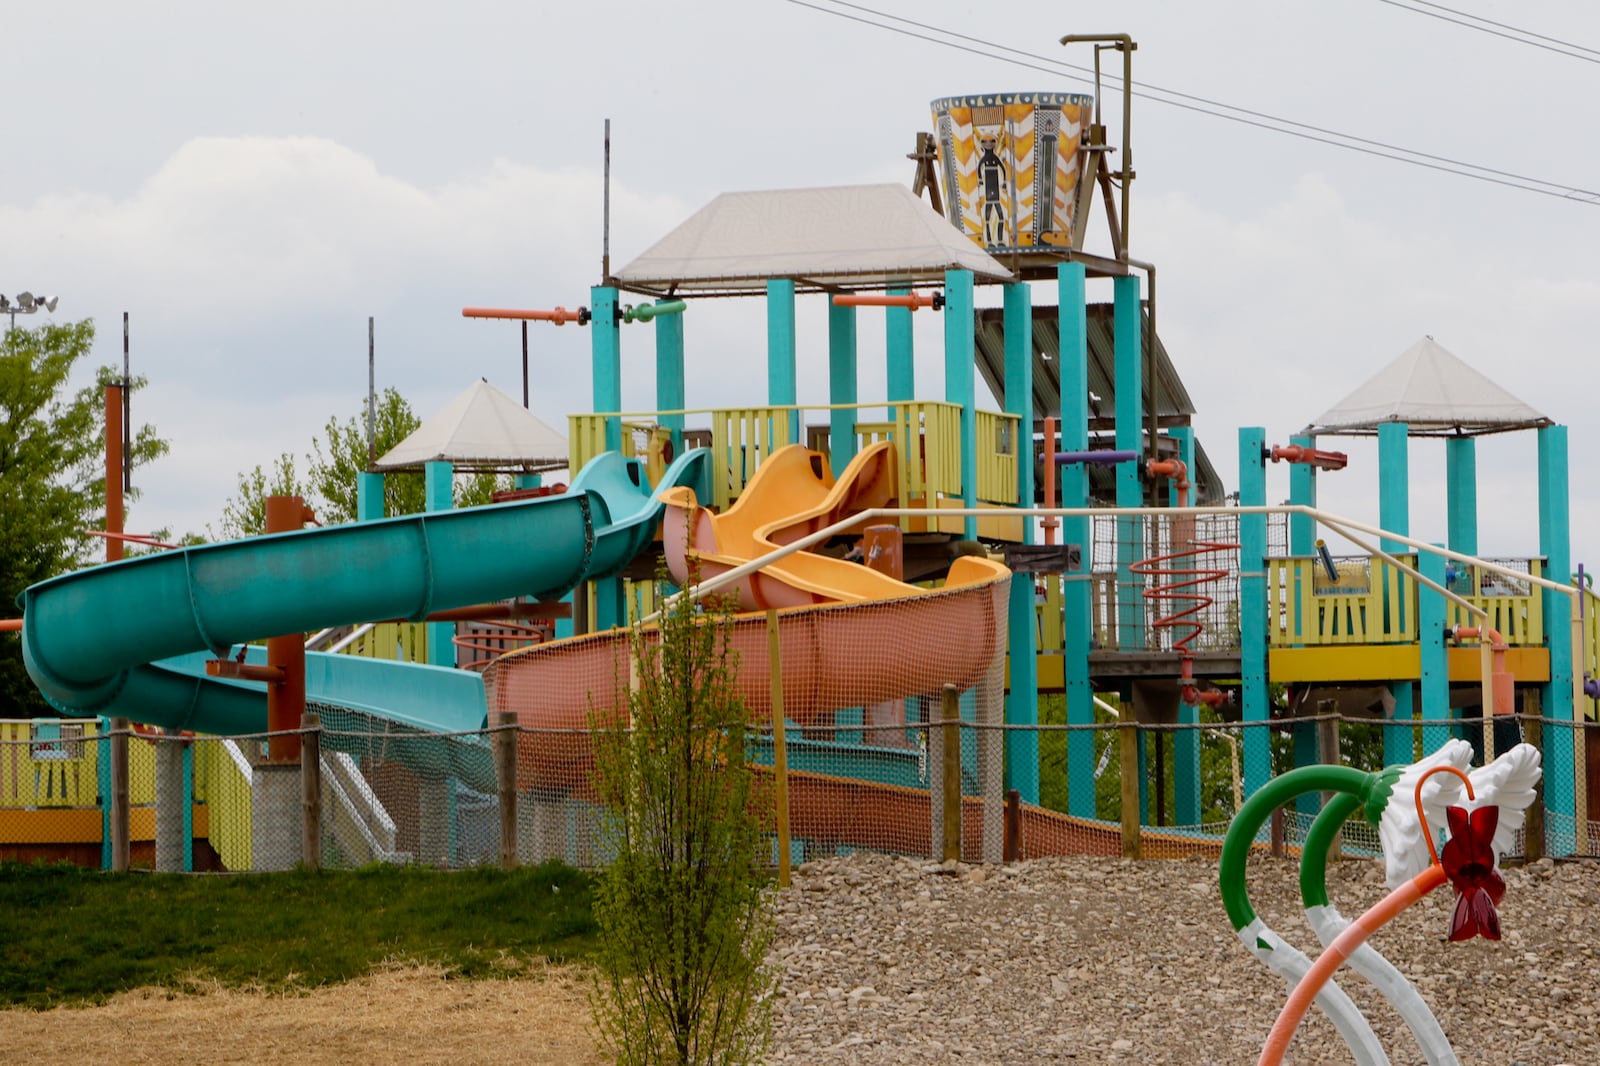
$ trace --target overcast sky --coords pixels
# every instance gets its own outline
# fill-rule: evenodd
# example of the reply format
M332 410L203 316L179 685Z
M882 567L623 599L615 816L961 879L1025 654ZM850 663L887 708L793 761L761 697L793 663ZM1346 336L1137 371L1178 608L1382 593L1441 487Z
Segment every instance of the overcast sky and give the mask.
M0 95L9 106L0 169L0 290L59 293L59 316L97 320L96 363L120 362L120 313L132 312L133 368L150 379L134 410L172 442L172 455L142 472L129 528L206 532L245 469L308 447L330 415L355 416L365 397L367 315L377 316L378 387L396 386L425 417L481 376L520 396L517 326L462 320L462 305L583 305L600 274L602 125L613 124L612 259L620 267L721 191L910 180L909 152L936 96L1007 90L1085 91L1055 60L1089 63L1089 52L1055 43L1066 32L1128 32L1136 39L1135 82L1580 190L1600 187L1596 118L1600 8L1588 3L1455 0L1453 7L1562 40L1578 60L1373 0L1312 4L1235 0L1086 4L866 0L905 30L950 41L939 29L1036 56L1029 68L847 19L891 20L831 1L719 0L689 4L279 3L273 5L64 3L8 23ZM1262 424L1279 444L1426 334L1571 431L1574 559L1600 565L1600 493L1586 457L1600 453L1593 348L1600 317L1600 197L1538 195L1135 99L1132 252L1159 265L1160 332L1200 411L1196 428L1231 489L1237 485L1236 426ZM686 320L691 407L763 401L765 331L758 301L694 304ZM1537 555L1534 435L1520 432L1479 443L1481 546L1486 553ZM533 411L564 432L567 413L589 409L588 331L533 327ZM1328 507L1376 523L1377 472L1370 444L1327 442L1352 452L1351 468L1322 480ZM1412 444L1413 533L1444 540L1443 445ZM826 402L824 305L801 303L802 401ZM625 407L654 406L651 332L630 326L624 334ZM883 396L882 315L862 312L862 398ZM919 391L942 397L937 321L920 314ZM1287 469L1269 470L1270 496L1287 496Z

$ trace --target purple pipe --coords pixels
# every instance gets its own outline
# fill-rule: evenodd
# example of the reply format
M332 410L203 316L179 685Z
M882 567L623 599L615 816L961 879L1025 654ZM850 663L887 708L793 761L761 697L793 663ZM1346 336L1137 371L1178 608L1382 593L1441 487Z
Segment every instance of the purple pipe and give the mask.
M1079 463L1110 465L1130 461L1137 461L1140 457L1139 453L1134 451L1097 450L1089 451L1055 452L1055 460L1058 464Z

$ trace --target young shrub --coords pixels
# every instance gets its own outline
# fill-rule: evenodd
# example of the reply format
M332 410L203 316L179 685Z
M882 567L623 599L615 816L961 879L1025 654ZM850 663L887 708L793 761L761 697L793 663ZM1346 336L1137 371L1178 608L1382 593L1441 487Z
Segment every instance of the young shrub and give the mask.
M747 714L733 685L737 662L730 649L731 623L723 610L702 611L685 595L664 616L658 631L634 630L631 637L630 723L596 723L596 785L608 811L603 854L615 856L596 883L594 913L599 932L598 979L593 1005L599 1034L624 1066L735 1064L759 1061L770 1040L770 994L776 978L765 962L773 923L763 904L758 863L767 847L770 804L758 800L744 755Z

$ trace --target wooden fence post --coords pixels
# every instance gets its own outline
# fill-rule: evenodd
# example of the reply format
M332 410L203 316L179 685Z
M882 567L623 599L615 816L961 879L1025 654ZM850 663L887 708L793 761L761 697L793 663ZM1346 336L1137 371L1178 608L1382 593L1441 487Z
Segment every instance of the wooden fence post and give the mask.
M1535 789L1535 799L1526 812L1524 824L1524 861L1531 864L1546 854L1544 790L1542 775ZM1524 740L1543 754L1541 714L1542 710L1541 695L1538 688L1531 687L1523 691L1522 711Z
M773 733L773 763L775 818L779 887L790 887L791 880L790 829L785 718L780 636L777 609L768 609L766 619L768 640L771 718Z
M129 780L129 743L130 721L123 717L111 718L110 750L111 770L111 802L110 821L112 868L113 872L124 873L130 869Z
M1319 757L1322 764L1339 765L1342 761L1340 742L1340 721L1336 718L1329 717L1317 722ZM1328 862L1334 862L1341 858L1343 849L1342 829L1334 833L1330 841L1327 854ZM1327 714L1336 713L1337 703L1331 700L1322 702L1318 713ZM1331 800L1334 794L1330 792L1322 792L1321 801L1324 806Z
M943 754L943 859L948 860L960 860L962 852L962 816L961 749L959 691L953 684L943 686L941 698L941 723Z
M1140 768L1138 754L1138 730L1136 722L1124 719L1117 726L1119 737L1119 767L1121 779L1121 840L1123 857L1135 859L1142 859L1142 838L1140 822Z
M516 713L503 711L498 714L498 728L492 736L498 798L499 828L499 864L502 869L514 869L518 864L517 760L518 729L519 719Z
M320 752L321 731L320 714L305 711L300 717L300 749L302 796L302 863L307 870L319 870L321 866L322 842L322 798Z

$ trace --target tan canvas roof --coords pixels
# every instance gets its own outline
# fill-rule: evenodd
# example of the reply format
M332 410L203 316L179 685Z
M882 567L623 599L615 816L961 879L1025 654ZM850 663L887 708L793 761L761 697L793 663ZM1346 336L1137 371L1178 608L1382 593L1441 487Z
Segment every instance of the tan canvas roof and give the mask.
M1373 435L1381 423L1407 422L1410 436L1473 436L1552 424L1552 420L1536 411L1427 336L1412 345L1392 363L1321 415L1304 432L1309 435Z
M373 469L380 471L415 469L429 461L448 461L465 470L537 471L564 468L567 463L568 449L566 439L485 379L480 379L378 460Z
M723 193L624 267L615 275L622 287L651 293L688 292L731 294L762 292L768 279L794 279L799 288L881 288L892 283L942 281L945 269L965 268L986 279L1009 280L1012 274L904 186L894 183L816 188Z

